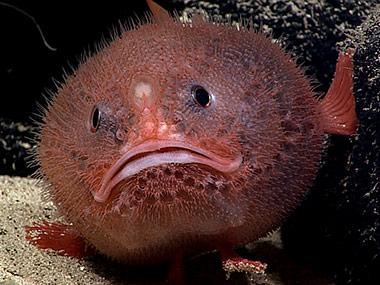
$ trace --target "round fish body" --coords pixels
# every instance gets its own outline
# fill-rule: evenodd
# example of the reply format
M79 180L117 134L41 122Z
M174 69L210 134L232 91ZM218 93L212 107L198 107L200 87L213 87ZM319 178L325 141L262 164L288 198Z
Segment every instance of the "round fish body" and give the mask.
M253 241L278 227L285 218L305 196L318 168L321 152L322 139L326 129L324 105L317 99L311 89L309 80L277 43L255 31L212 23L198 16L194 17L192 23L184 23L156 12L155 19L123 33L80 65L59 88L46 110L40 133L40 142L36 157L41 165L40 172L48 184L47 191L59 210L85 240L103 254L124 262L142 264L173 260L179 254L193 254L213 249L230 248Z

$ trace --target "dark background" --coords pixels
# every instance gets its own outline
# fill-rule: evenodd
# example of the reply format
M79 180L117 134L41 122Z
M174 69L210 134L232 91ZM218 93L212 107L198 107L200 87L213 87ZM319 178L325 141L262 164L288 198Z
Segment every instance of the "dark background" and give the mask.
M96 1L92 2L82 1L10 1L9 3L23 10L35 18L41 28L48 43L58 49L54 51L49 50L44 44L36 26L30 18L12 8L0 5L0 31L1 43L0 64L0 90L2 98L8 102L0 104L0 116L18 121L28 121L36 109L36 101L43 102L42 94L47 94L47 90L56 90L52 78L62 82L63 69L70 72L70 64L76 66L78 60L85 51L94 50L94 44L100 41L104 35L108 39L112 28L118 25L118 20L126 19L135 15L142 16L146 8L144 1ZM136 2L141 4L131 6L130 2Z

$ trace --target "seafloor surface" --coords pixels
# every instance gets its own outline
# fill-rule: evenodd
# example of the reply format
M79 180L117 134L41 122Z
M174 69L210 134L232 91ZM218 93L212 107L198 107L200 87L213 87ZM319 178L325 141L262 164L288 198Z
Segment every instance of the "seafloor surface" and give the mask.
M26 241L24 226L43 220L54 221L59 220L55 207L51 202L45 201L41 198L41 190L34 179L4 176L0 176L0 284L137 284L149 282L159 282L165 280L167 265L160 265L152 267L138 268L118 264L98 255L89 260L78 260L66 257L58 256L56 254L38 249ZM268 263L267 275L249 275L234 273L227 283L220 261L218 253L214 252L191 258L185 261L185 273L188 284L296 284L327 284L327 282L314 274L308 269L299 265L285 255L282 249L278 231L267 238L263 239L240 250L244 256Z

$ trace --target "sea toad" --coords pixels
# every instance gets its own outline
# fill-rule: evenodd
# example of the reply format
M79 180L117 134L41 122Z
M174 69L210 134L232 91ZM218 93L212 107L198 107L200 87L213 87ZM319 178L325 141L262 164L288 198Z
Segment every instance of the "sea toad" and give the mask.
M316 98L309 81L288 54L276 43L262 34L242 26L238 27L213 22L200 15L193 16L191 21L181 22L178 16L171 17L166 10L151 1L147 1L153 14L147 22L126 30L102 49L82 62L77 70L67 77L49 103L44 112L39 134L36 158L40 165L40 173L46 184L46 191L61 213L72 226L44 223L27 228L29 239L42 248L52 248L73 256L84 256L88 244L104 255L125 263L142 265L166 262L172 262L169 278L173 283L182 280L182 257L216 249L220 251L225 270L263 272L265 264L240 258L232 249L262 237L279 226L305 195L315 176L321 156L324 133L351 135L356 131L355 101L352 92L352 50L339 56L334 82L322 100Z

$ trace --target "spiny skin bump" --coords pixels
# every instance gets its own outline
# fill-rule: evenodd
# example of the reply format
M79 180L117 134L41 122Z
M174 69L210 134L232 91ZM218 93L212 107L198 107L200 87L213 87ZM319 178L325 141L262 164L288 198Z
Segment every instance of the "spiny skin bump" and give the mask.
M37 158L40 162L42 175L49 185L48 192L59 210L85 240L105 255L127 263L144 264L174 260L178 254L192 254L214 249L231 248L253 241L279 226L284 219L304 196L316 173L321 153L322 136L326 128L322 106L311 90L309 82L288 55L277 45L260 33L245 29L213 24L196 16L191 25L161 15L154 20L125 32L93 56L88 58L62 85L48 106L41 129ZM194 86L200 87L210 95L207 105L194 95ZM138 152L116 166L122 157L142 146L152 147L158 145L155 149ZM117 180L117 176L124 177L126 167L132 174L124 179ZM188 156L207 162L187 162ZM165 161L161 163L155 160L162 157ZM161 142L171 141L169 146Z

